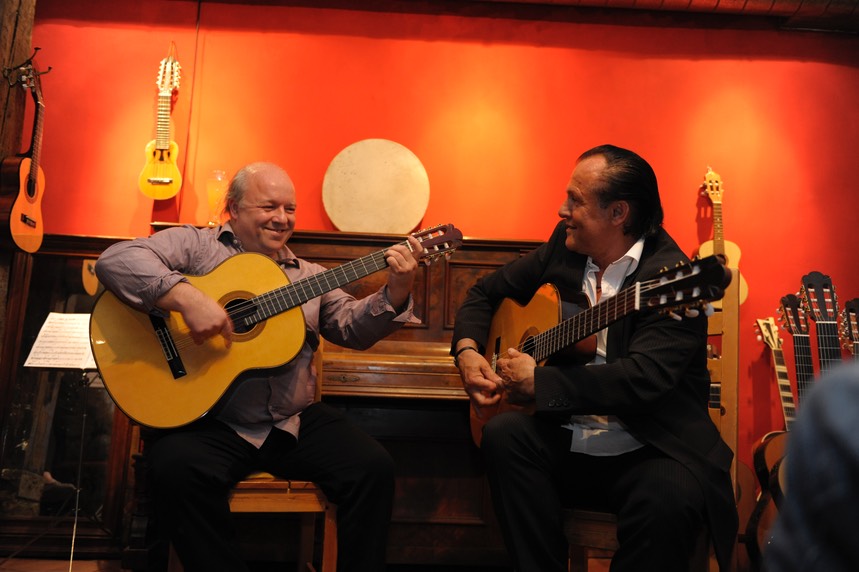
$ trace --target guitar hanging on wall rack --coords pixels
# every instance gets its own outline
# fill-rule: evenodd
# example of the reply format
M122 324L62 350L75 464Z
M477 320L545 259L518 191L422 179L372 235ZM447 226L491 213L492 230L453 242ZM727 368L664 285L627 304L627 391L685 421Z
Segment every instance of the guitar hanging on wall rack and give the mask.
M145 148L146 162L140 174L138 182L141 192L152 199L163 200L171 198L179 192L182 184L182 175L177 165L178 147L171 134L171 114L178 92L181 67L174 54L174 48L172 45L169 55L161 61L157 81L158 91L156 131L156 138L148 143Z
M34 123L30 148L25 153L4 159L0 168L0 188L0 223L11 236L17 246L26 252L33 253L40 248L44 234L41 206L45 185L45 176L40 164L45 108L41 90L40 75L51 71L39 72L33 62L35 55L18 68L20 75L18 80L24 88L30 91L35 104Z
M722 210L723 200L722 196L723 192L720 176L709 167L701 188L701 195L706 197L710 200L713 210L713 239L699 245L698 254L702 258L710 255L717 254L725 256L727 268L739 269L740 253L739 245L724 239L724 232ZM743 303L748 295L748 287L744 277L737 271L739 295L739 304ZM712 304L717 308L721 308L721 301L717 301Z
M842 356L837 323L838 307L835 289L830 277L815 270L802 277L802 284L800 295L807 315L815 321L819 363L819 373L823 373L842 362Z
M753 450L753 463L760 490L754 510L748 522L744 536L748 553L755 570L761 569L762 552L771 540L771 529L778 514L778 506L783 495L783 486L775 480L777 476L774 469L785 456L788 435L796 415L796 407L782 348L782 341L778 334L778 327L773 318L756 319L756 325L760 338L770 348L784 420L784 430L771 431L762 437Z

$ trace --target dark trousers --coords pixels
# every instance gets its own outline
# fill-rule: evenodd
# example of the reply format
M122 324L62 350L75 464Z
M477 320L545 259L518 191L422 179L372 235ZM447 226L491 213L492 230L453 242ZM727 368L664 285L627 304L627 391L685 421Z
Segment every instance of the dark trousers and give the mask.
M492 418L484 428L481 447L484 455L493 501L508 551L518 572L561 572L567 570L568 545L562 531L562 509L566 507L606 510L617 513L619 548L612 559L611 572L687 572L692 553L705 524L704 497L699 484L685 466L647 446L632 452L616 456L593 456L569 452L571 432L555 423L549 424L533 416L517 412L508 412Z
M289 433L275 429L259 450L240 437L229 427L211 418L158 436L147 444L147 470L154 501L155 515L161 531L168 536L187 572L239 572L247 569L236 547L236 535L229 508L229 494L233 486L250 472L262 470L287 479L315 481L338 508L338 571L384 571L388 527L391 515L394 483L394 462L384 448L334 409L322 403L314 403L301 414L300 436L297 442Z

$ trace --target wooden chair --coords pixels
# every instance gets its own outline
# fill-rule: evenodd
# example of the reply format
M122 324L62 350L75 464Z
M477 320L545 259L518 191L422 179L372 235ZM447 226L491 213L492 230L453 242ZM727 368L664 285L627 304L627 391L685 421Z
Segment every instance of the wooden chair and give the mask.
M335 572L337 557L337 541L336 506L330 502L322 491L315 483L306 481L292 481L279 478L263 472L250 475L235 486L230 501L231 511L235 513L300 513L300 530L297 563L297 572ZM323 515L323 525L322 548L318 569L313 565L316 524L316 515ZM322 372L322 342L313 358L317 373L316 401L321 400ZM182 572L183 570L171 545L167 572Z
M589 556L610 557L618 548L616 533L617 522L614 514L603 512L570 509L564 511L564 532L570 545L569 560L569 572L588 572L588 560ZM709 534L705 531L698 540L689 568L690 572L705 572L709 570Z

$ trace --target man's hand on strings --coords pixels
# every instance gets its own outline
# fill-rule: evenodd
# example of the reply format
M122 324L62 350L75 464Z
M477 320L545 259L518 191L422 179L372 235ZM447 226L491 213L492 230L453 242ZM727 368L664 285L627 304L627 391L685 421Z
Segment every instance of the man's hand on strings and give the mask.
M179 282L158 300L157 306L165 310L180 312L188 328L191 339L198 345L213 336L220 335L224 338L226 347L231 347L233 329L232 322L226 311L218 302L187 282Z
M506 356L497 360L497 371L500 377L502 386L506 392L508 402L515 404L524 404L533 402L535 398L534 379L534 371L536 367L536 363L532 356L510 347L507 352Z

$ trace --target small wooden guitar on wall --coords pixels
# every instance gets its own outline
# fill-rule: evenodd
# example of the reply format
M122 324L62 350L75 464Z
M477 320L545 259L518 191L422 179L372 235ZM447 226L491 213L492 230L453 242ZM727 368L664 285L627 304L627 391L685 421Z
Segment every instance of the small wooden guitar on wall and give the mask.
M178 144L172 140L171 129L171 112L179 86L180 72L180 64L172 53L161 61L157 80L158 92L156 138L148 143L145 150L146 162L140 174L138 182L141 192L148 197L158 200L169 199L178 193L182 184L182 176L177 164Z
M726 259L726 265L730 268L738 269L741 252L737 244L730 241L725 240L722 214L723 196L722 183L719 175L709 167L700 193L709 199L713 208L713 239L702 243L699 247L698 253L702 258L714 254L724 255ZM743 276L737 271L737 281L739 292L739 303L742 304L748 296L748 286ZM713 306L717 308L721 307L721 301L714 301Z
M45 187L45 175L40 165L45 107L42 96L40 74L31 59L28 64L20 68L21 75L19 80L24 88L30 90L35 105L34 124L30 148L24 154L4 159L0 168L2 187L0 194L0 223L5 228L8 223L8 231L17 246L26 252L33 253L39 249L42 243L44 232L41 205Z
M722 257L710 256L664 271L652 279L636 283L622 290L615 296L603 299L594 306L563 320L560 297L556 287L550 284L543 285L525 306L511 299L503 300L493 315L488 336L486 359L493 368L497 368L497 361L505 355L508 348L515 348L532 356L538 364L544 363L548 358L582 342L613 323L640 310L656 310L668 313L678 309L690 309L721 298L731 279L731 271L725 267ZM492 416L515 406L502 399L497 407L483 408L478 412L471 408L471 424L472 438L477 445L481 443L483 426Z
M221 339L211 338L199 346L192 342L186 325L177 312L162 318L135 310L107 290L96 300L90 319L90 340L94 357L105 386L117 406L131 418L144 425L159 428L177 427L195 421L207 413L240 375L250 370L274 368L286 364L298 354L305 342L305 323L301 305L307 301L386 268L385 249L292 283L288 281L282 269L271 258L255 253L236 254L204 276L186 276L189 282L222 304L232 320L234 332L231 346L227 349ZM422 260L427 262L452 252L462 244L462 233L451 225L444 225L414 233L423 246Z

